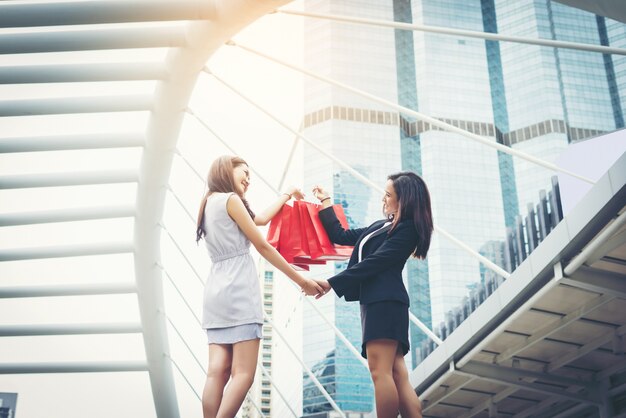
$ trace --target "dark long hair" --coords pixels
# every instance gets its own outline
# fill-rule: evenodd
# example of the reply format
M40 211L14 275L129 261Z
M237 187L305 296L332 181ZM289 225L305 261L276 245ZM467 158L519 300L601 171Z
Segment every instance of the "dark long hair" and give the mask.
M241 165L248 165L242 158L234 156L225 155L214 160L209 170L207 181L208 190L201 201L197 220L196 239L197 242L207 234L204 228L204 213L208 197L214 192L225 193L234 192L241 198L250 216L254 219L255 215L244 196L238 192L235 186L233 172L235 168Z
M413 172L405 171L388 176L388 180L391 180L398 200L398 209L397 214L393 217L392 227L390 232L394 230L399 222L405 220L410 219L414 224L418 237L417 244L413 256L421 259L425 258L429 249L433 227L433 221L430 195L426 184L422 178Z

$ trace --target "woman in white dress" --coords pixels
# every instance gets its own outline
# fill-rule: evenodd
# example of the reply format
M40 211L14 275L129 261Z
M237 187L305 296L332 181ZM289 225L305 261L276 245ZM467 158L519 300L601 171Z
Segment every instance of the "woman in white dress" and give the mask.
M292 197L303 199L302 191L292 186L261 214L254 215L245 197L250 181L248 164L239 157L221 156L212 163L207 179L208 191L201 203L197 228L197 240L204 239L213 264L205 286L203 308L203 327L206 331L209 345L209 364L202 402L204 418L222 418L235 416L253 382L258 357L259 341L262 337L263 314L260 287L254 261L249 251L250 244L274 266L301 287L306 295L322 295L324 291L317 282L305 278L295 271L276 250L266 241L256 225L266 225ZM224 389L230 378L230 384Z

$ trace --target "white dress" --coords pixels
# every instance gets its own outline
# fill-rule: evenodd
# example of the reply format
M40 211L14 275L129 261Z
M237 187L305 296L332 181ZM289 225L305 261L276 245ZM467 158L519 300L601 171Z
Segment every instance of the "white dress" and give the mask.
M250 242L227 212L227 200L234 193L213 193L208 197L204 214L205 243L212 261L212 266L205 285L204 294L202 327L207 330L208 342L228 344L262 337L263 314L260 287L254 261L249 251Z

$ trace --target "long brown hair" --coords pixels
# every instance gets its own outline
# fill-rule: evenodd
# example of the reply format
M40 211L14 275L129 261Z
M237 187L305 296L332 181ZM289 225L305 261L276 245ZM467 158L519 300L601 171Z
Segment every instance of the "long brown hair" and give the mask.
M392 181L398 202L398 211L392 222L392 227L390 232L394 230L397 225L400 221L409 219L413 221L418 237L416 248L412 255L418 258L424 259L429 249L433 229L433 221L430 195L426 184L422 178L413 172L406 171L390 175L388 179Z
M197 220L196 241L198 241L206 235L204 228L204 213L208 197L213 193L227 193L234 192L241 198L250 216L254 219L255 215L244 196L238 192L235 185L233 173L235 168L241 165L249 165L241 157L225 155L214 160L209 170L207 177L207 183L208 189L201 202Z

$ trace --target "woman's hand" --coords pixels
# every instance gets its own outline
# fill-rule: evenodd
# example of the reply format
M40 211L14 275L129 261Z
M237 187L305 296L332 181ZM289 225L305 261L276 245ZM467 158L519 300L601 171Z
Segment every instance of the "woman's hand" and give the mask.
M303 283L301 284L301 288L302 292L306 294L308 296L317 296L324 293L324 291L323 287L319 285L316 281L309 279L305 279Z
M305 195L300 189L294 186L290 186L285 193L289 195L297 200L301 200L304 199Z
M331 291L333 289L332 288L328 282L328 281L321 279L315 279L315 281L318 285L322 287L323 291L323 292L315 296L315 299L319 299L327 293Z
M314 195L317 199L321 201L321 200L329 197L329 195L321 186L317 185L315 185L312 191Z

